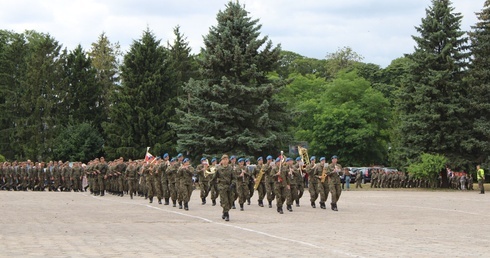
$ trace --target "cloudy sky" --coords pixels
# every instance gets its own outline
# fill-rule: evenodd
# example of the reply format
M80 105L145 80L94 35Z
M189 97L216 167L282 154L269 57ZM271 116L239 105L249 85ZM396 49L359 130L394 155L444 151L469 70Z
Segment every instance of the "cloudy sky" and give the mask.
M262 35L268 35L275 45L281 43L282 49L292 51L308 57L323 59L326 55L344 46L349 46L364 57L364 61L386 66L394 59L413 51L414 43L411 36L417 34L413 26L419 26L427 8L431 4L431 0L248 0L240 0L252 17L259 19L262 26ZM163 43L173 40L173 27L180 25L181 31L187 38L195 54L203 46L202 37L208 33L210 27L216 25L216 15L230 0L46 0L18 0L12 1L2 0L0 12L0 29L22 32L27 29L48 33L70 50L80 43L87 51L102 32L105 32L112 42L119 42L124 52L128 50L131 43L141 37L143 31L148 27ZM467 31L477 20L475 14L483 8L484 0L452 0L455 11L463 14L462 29Z

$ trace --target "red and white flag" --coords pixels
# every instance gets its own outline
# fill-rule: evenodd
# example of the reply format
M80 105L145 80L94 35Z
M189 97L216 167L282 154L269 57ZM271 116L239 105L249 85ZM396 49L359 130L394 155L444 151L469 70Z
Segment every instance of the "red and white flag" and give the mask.
M145 157L145 161L147 162L151 162L154 158L154 156L150 153L149 152L150 147L147 147L147 149Z

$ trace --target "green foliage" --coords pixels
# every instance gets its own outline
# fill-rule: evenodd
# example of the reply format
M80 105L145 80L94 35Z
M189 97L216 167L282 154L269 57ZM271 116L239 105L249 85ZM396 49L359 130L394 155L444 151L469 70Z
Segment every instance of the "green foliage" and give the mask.
M412 173L416 178L429 179L433 179L438 177L440 173L445 167L447 165L448 159L444 155L424 153L419 156L419 161L411 164L408 168L409 173Z
M168 57L168 50L161 46L159 40L147 29L143 34L142 38L133 42L128 53L124 56L124 60L121 70L122 85L113 94L113 105L110 110L109 117L109 122L103 124L107 136L106 140L105 149L109 158L123 157L128 158L143 158L147 146L152 147L157 154L171 148L177 139L169 124L175 116L175 102L176 86L169 68Z
M328 53L326 56L326 63L325 68L328 78L332 78L336 76L339 72L346 69L351 68L364 59L361 55L357 53L350 47L346 46L339 48L335 53Z
M421 36L413 36L417 45L414 53L408 56L411 60L409 77L407 83L403 84L399 92L397 106L400 117L399 132L400 140L399 149L395 151L404 155L399 160L411 160L423 152L443 154L451 160L457 167L466 163L471 158L462 146L470 130L467 116L468 108L468 96L465 83L463 81L469 55L467 51L465 33L460 28L462 16L458 13L454 13L454 9L448 0L433 0L431 7L426 10L426 17L422 19L421 27L415 27Z
M60 133L56 138L53 145L54 160L89 162L88 161L101 156L103 149L104 140L97 130L88 123L80 123L82 124L68 126L62 129Z
M0 154L0 163L3 162L7 161L6 160L4 156Z
M182 106L177 110L181 122L172 124L178 135L178 150L185 151L194 157L209 153L232 152L239 155L262 155L267 152L278 152L281 146L287 144L283 133L288 118L284 111L284 104L280 103L273 96L279 92L287 82L281 79L271 80L267 75L276 69L280 55L280 47L274 47L267 37L260 38L260 26L257 20L253 20L248 16L248 12L238 3L229 2L224 11L220 11L217 16L217 25L212 27L209 32L204 38L204 46L199 57L200 73L200 79L191 79L184 87L184 91L188 94L179 99Z
M468 151L470 155L475 158L474 162L479 164L488 162L488 154L490 150L490 77L489 69L490 65L490 27L488 26L490 22L490 1L486 0L482 11L477 13L478 21L470 33L471 45L472 61L469 72L468 81L468 87L470 106L470 111L468 115L473 118L469 122L472 126L472 130L468 135L468 139L463 145Z

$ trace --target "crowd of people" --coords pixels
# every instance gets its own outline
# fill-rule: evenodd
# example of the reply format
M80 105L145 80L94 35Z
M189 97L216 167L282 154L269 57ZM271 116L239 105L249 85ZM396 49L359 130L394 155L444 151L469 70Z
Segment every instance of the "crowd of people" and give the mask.
M345 170L337 162L337 157L333 155L330 165L323 156L317 164L314 156L307 163L299 157L295 159L268 156L264 159L260 156L255 165L250 165L250 160L233 156L223 155L220 159L212 158L210 163L207 158L202 158L200 164L195 167L191 165L190 160L180 153L173 159L167 153L162 156L149 160L131 160L125 161L121 158L107 163L103 157L94 159L86 164L79 162L42 162L34 163L29 160L24 162L4 162L0 167L0 189L12 191L69 191L82 192L87 191L96 196L111 194L120 196L129 195L131 199L135 196L145 197L151 203L156 199L159 204L170 205L188 210L191 195L197 184L203 205L209 196L214 207L217 203L217 198L220 197L220 203L223 210L222 218L229 221L229 210L236 208L236 202L243 211L244 203L250 204L250 200L256 190L258 195L258 205L264 208L264 200L270 209L275 199L278 213L283 214L284 203L288 211L293 212L293 205L299 206L306 185L310 193L310 205L316 209L316 200L320 199L320 208L326 209L327 196L331 194L331 210L338 211L337 202L341 194L340 176ZM304 184L306 176L308 183Z
M236 209L237 202L241 211L246 203L251 205L251 198L257 190L258 206L272 208L274 199L278 213L283 214L284 203L289 212L293 212L293 205L299 207L305 188L310 192L310 206L315 209L318 198L320 207L326 210L327 195L331 195L330 207L334 212L338 210L337 203L346 182L349 190L350 170L337 163L338 156L332 156L329 164L322 156L317 164L315 155L306 162L300 157L295 159L289 158L267 156L264 160L261 156L257 160L257 164L251 165L250 160L224 154L220 159L212 158L210 163L207 158L201 158L199 166L192 166L189 159L180 154L171 159L167 153L161 157L150 159L125 161L121 158L107 163L103 157L94 159L86 164L79 162L42 162L34 163L29 160L25 162L4 162L0 168L0 189L19 191L69 191L82 192L87 191L96 196L103 196L107 193L120 196L129 195L132 200L134 196L145 197L151 204L156 196L157 203L188 210L190 198L195 188L199 187L202 204L206 204L208 196L215 207L219 196L222 209L222 218L228 221L230 209ZM382 169L371 169L371 188L403 188L432 187L437 184L436 180L415 179L411 174L397 171L389 172ZM448 174L450 188L473 190L473 178L469 175ZM353 176L356 181L356 187L362 187L361 183L363 176L360 171Z

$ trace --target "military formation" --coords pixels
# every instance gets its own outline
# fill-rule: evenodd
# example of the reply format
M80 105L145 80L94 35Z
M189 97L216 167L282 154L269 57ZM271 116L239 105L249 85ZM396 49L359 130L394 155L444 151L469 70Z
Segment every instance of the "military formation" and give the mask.
M316 200L320 195L320 207L326 210L326 203L329 193L331 197L331 209L337 211L337 202L341 194L340 179L342 168L337 162L337 157L333 155L331 164L326 163L323 156L316 165L316 157L311 157L309 166L299 157L295 160L281 156L274 159L271 155L265 158L259 157L256 165L250 165L250 160L233 156L224 155L220 158L212 158L210 163L207 158L202 158L199 165L194 168L189 159L180 154L171 159L167 153L162 156L151 160L131 160L125 161L121 158L108 162L103 157L94 159L86 164L78 162L45 162L34 163L29 160L25 162L4 162L0 168L0 186L1 190L18 191L89 192L97 197L110 194L122 197L128 195L132 199L136 196L143 197L151 203L156 199L158 204L171 205L180 209L189 210L189 202L194 189L198 186L203 206L210 197L212 207L216 206L218 197L222 210L222 218L228 221L230 209L236 209L237 203L241 211L245 211L245 204L250 205L253 194L257 190L259 207L264 207L264 198L268 207L272 209L274 200L277 212L282 215L284 206L291 213L295 204L298 208L305 189L305 177L309 178L308 186L311 196L311 207L316 208Z

